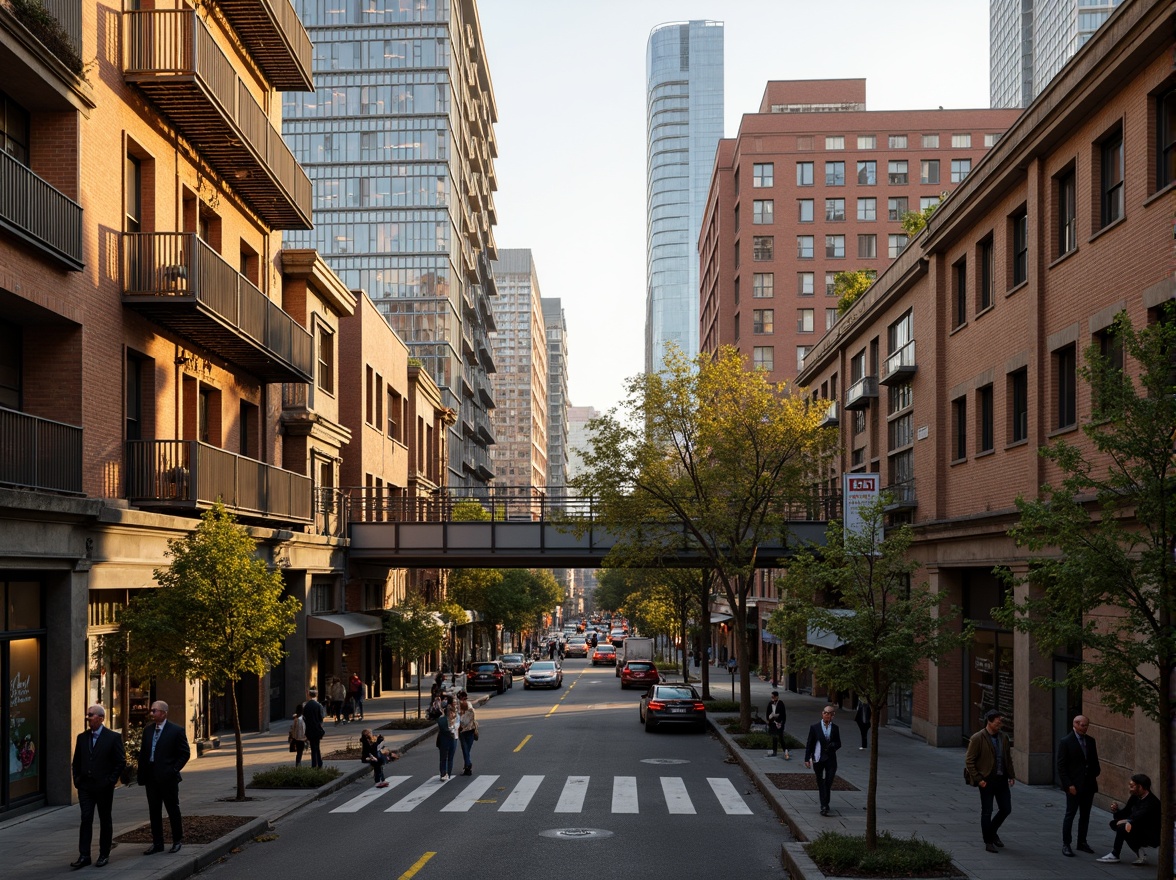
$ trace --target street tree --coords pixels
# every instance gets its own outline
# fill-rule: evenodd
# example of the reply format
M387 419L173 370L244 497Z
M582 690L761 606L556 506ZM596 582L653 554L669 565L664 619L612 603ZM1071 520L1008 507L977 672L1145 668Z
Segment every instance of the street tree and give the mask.
M733 615L742 694L741 723L745 731L751 724L748 603L763 543L786 540L790 522L809 497L813 474L819 472L833 440L832 432L818 428L825 409L791 393L785 383L772 384L763 370L749 370L742 355L732 346L691 359L670 345L662 371L628 379L625 402L591 424L592 434L582 473L572 481L577 490L598 500L600 524L618 535L613 553L622 560L644 546L646 556L661 557L667 562L686 552L710 569Z
M423 659L426 655L441 651L444 644L446 627L439 612L429 608L424 599L417 592L409 592L401 602L385 613L384 630L384 641L391 651L401 657L415 660L418 665L417 685L418 697L418 716L421 710L421 674L423 670Z
M451 601L480 614L481 620L478 625L486 629L496 652L501 648L493 637L499 625L511 633L520 633L530 626L539 614L560 604L563 599L562 590L550 570L508 569L455 569L450 576L449 587Z
M767 627L787 645L793 665L812 669L817 679L834 690L855 693L872 707L865 843L870 851L877 849L877 795L880 712L894 686L909 687L924 678L928 665L971 638L970 627L959 625L958 610L945 607L943 594L930 591L926 584L912 586L912 578L920 566L907 555L914 535L909 526L886 529L884 524L887 495L860 509L860 526L848 531L839 523L829 523L824 548L803 550L789 563L787 574L779 581L781 600ZM809 643L809 633L837 646L834 650Z
M999 618L1032 636L1045 655L1064 646L1082 645L1082 662L1070 668L1064 680L1036 679L1039 686L1078 688L1113 712L1130 718L1139 710L1156 725L1160 751L1156 792L1162 803L1161 843L1156 877L1169 879L1173 873L1173 824L1176 819L1176 783L1173 762L1173 695L1176 690L1176 466L1173 441L1176 436L1176 306L1169 300L1158 321L1138 330L1121 313L1106 338L1112 342L1104 351L1098 344L1087 349L1079 376L1090 386L1093 418L1081 427L1087 442L1080 445L1059 439L1040 452L1054 466L1058 485L1044 484L1037 499L1018 498L1020 522L1010 533L1019 544L1036 553L1025 576L1006 574L1015 587Z
M283 577L257 556L257 542L218 501L202 518L196 529L185 537L169 541L170 566L153 571L159 588L140 592L121 614L120 627L130 648L128 658L132 668L155 677L191 678L206 681L214 691L227 690L231 701L235 737L237 800L245 800L242 734L236 685L247 674L262 676L285 657L285 639L295 631L300 601L292 596L283 597Z

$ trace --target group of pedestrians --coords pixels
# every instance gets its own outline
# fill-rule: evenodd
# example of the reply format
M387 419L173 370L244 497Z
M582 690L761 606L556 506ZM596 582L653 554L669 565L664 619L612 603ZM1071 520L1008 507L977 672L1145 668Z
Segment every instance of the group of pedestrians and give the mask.
M443 783L453 777L453 764L458 743L461 747L464 767L461 776L472 776L472 754L473 744L479 737L479 727L474 709L465 690L459 690L456 696L456 702L450 699L445 700L443 712L436 720L438 730L436 740L436 745L439 751L439 778Z
M127 764L123 738L119 733L105 726L105 708L96 704L88 707L86 714L87 729L77 736L72 761L72 776L78 795L81 817L79 836L79 857L69 867L76 869L93 864L98 867L107 866L113 842L113 797L116 784L123 779ZM169 704L156 700L149 709L150 721L143 729L138 755L138 785L145 787L153 843L143 854L150 855L165 851L163 812L167 811L172 839L171 853L179 853L183 843L183 825L179 802L181 771L190 758L190 747L183 727L167 720ZM93 819L96 812L100 823L98 860L92 862Z

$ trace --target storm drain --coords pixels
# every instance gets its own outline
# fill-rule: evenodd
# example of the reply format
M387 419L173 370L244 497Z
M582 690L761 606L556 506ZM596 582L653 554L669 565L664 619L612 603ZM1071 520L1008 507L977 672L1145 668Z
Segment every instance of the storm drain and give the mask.
M563 829L554 829L541 832L539 836L570 840L595 839L605 838L613 836L613 832L600 829L582 828L565 828Z

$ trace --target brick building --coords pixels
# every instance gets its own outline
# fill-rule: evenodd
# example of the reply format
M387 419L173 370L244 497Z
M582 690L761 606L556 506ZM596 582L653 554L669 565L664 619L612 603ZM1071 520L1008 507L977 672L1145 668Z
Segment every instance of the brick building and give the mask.
M915 526L914 556L924 565L917 577L948 596L978 628L972 646L942 660L912 694L896 694L889 708L935 745L956 746L981 726L982 712L995 705L1007 712L1005 730L1012 730L1017 777L1036 783L1052 783L1054 747L1077 711L1089 716L1104 768L1099 787L1109 793L1122 791L1131 772L1157 773L1157 726L1144 718L1110 715L1095 695L1042 690L1030 684L1036 676L1059 679L1081 656L1043 656L1026 635L1001 629L989 610L1002 602L1002 586L991 573L997 565L1024 574L1030 559L1006 536L1017 517L1014 500L1058 479L1058 470L1037 453L1056 438L1087 446L1079 427L1093 416L1090 390L1076 375L1085 348L1104 341L1114 316L1124 309L1136 327L1156 318L1156 308L1176 297L1172 243L1173 192L1176 187L1176 70L1172 59L1173 6L1153 0L1126 0L1032 103L932 217L928 226L810 352L797 381L817 397L837 402L831 416L842 437L836 473L876 471L895 492L892 516Z

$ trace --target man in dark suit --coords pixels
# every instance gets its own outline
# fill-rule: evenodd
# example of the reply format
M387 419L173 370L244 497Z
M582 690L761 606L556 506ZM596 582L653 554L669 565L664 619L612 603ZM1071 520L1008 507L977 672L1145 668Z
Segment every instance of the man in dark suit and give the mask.
M1074 817L1078 815L1077 849L1089 853L1094 852L1087 842L1087 834L1094 795L1098 792L1097 778L1101 771L1095 740L1086 734L1090 723L1084 715L1077 715L1072 722L1072 732L1059 741L1057 752L1056 765L1060 784L1066 795L1066 810L1062 824L1063 855L1072 858L1075 854L1071 846L1071 834Z
M98 813L100 826L99 857L95 866L102 867L108 864L113 832L112 807L115 787L126 764L123 741L120 734L104 726L105 710L101 705L92 705L87 709L86 718L88 729L77 736L72 762L73 781L78 793L81 816L79 840L79 857L70 867L77 869L91 864L92 829L95 809Z
M836 752L841 746L839 728L833 721L835 714L835 707L827 704L822 711L822 720L810 726L805 750L805 766L813 768L816 774L820 804L820 814L828 817L832 784L836 774L837 762Z
M182 778L180 772L190 758L190 748L183 728L167 720L168 704L157 700L150 707L151 723L144 727L139 756L139 784L146 787L153 843L143 854L150 855L164 851L162 812L166 808L170 823L173 844L169 852L176 853L182 848L183 836L182 818L179 805L178 786Z
M778 691L772 690L771 699L765 711L768 730L772 743L773 751L769 754L775 757L778 753L778 747L783 748L785 760L790 760L789 750L784 743L784 729L786 722L786 709L779 697Z
M322 705L317 700L318 690L312 687L308 691L308 698L303 706L302 715L306 730L306 734L310 749L310 764L312 768L323 766L321 754L321 741L325 734L324 725L325 711Z

